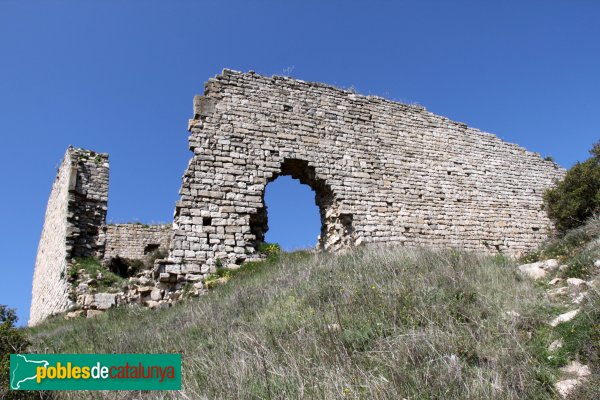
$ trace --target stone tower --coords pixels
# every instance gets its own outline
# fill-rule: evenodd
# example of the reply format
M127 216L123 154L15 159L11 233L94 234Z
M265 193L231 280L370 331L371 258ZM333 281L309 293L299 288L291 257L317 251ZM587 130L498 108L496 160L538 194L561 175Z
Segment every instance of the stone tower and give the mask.
M108 176L109 170L108 155L69 146L60 166L49 197L41 238L39 243L34 272L29 325L33 325L50 315L64 311L70 307L72 303L69 299L69 284L66 279L68 262L75 257L99 257L105 248L100 230L106 219L108 192Z

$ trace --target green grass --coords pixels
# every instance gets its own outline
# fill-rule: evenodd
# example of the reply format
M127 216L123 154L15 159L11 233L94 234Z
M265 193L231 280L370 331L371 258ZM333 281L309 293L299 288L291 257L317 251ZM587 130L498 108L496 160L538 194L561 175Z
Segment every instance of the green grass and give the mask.
M558 276L564 278L579 278L596 281L588 291L587 295L580 307L580 312L573 320L559 325L555 328L543 326L536 330L533 339L537 353L541 361L547 360L547 364L553 368L562 367L574 360L578 361L589 366L592 374L583 385L574 392L570 398L575 399L596 399L600 398L600 335L600 272L594 265L594 261L600 259L600 218L596 216L587 221L584 225L568 232L564 235L553 238L544 244L535 252L529 255L529 262L536 261L540 259L558 258L567 268L548 277ZM549 312L553 315L575 309L575 305L567 301L567 304L555 305ZM559 349L550 353L547 349L548 344L562 338L563 346ZM546 281L540 281L535 284L544 289L550 288Z
M245 399L313 398L384 399L483 399L552 398L557 366L547 361L545 350L553 336L538 334L557 310L544 300L541 289L515 271L511 260L503 257L486 257L463 252L398 249L383 247L355 250L339 256L303 252L288 254L278 253L263 262L251 263L237 270L229 271L229 282L217 286L206 295L163 310L124 308L112 310L97 318L66 321L54 318L29 330L33 346L32 351L102 353L171 352L183 354L183 392L143 392L144 398L200 399L207 398ZM134 394L59 392L59 399L130 398ZM506 311L518 312L521 317L511 317Z
M553 354L553 361L559 366L565 365L569 360L577 360L589 366L592 374L583 385L572 395L571 399L596 399L600 398L600 388L597 383L600 382L600 293L597 286L591 289L581 308L581 312L571 321L561 324L554 329L554 338L562 338L564 343L563 347Z
M94 285L98 290L119 289L118 285L126 281L125 279L111 271L100 263L98 259L91 257L85 258L77 258L70 267L68 273L68 277L70 281L75 282L81 277L80 270L85 270L85 273L89 275L95 281ZM98 273L102 273L102 279L97 279Z
M597 272L593 266L594 261L600 258L600 216L596 216L591 218L582 226L567 232L563 235L559 235L551 238L534 251L526 255L519 260L522 263L529 263L549 259L558 259L562 264L567 265L567 269L558 275L562 277L568 277L588 279Z

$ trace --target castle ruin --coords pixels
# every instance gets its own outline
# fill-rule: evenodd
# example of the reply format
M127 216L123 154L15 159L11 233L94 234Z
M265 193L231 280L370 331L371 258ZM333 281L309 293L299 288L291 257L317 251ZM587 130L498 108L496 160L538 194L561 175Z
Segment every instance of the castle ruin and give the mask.
M411 246L449 247L517 255L532 249L547 237L551 224L541 206L543 191L565 175L562 168L519 146L502 141L495 136L426 111L423 107L403 104L372 96L364 96L322 84L275 76L271 78L227 70L205 83L204 95L194 98L194 117L189 122L189 145L193 155L185 172L172 226L106 225L108 189L108 155L69 147L51 191L36 261L30 325L82 302L101 304L107 297L92 293L69 299L68 266L79 257L94 257L106 261L119 257L137 259L151 250L168 248L168 256L155 262L150 277L135 295L116 293L109 306L131 301L170 305L183 284L190 283L201 289L202 279L219 265L231 268L258 257L256 251L268 228L264 195L267 184L282 175L289 175L312 187L322 220L318 248L333 251L362 244L383 243Z

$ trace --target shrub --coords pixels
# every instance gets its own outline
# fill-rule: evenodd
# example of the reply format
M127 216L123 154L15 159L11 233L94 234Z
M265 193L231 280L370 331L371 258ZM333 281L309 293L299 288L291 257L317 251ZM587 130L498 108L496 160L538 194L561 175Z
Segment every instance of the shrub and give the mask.
M37 392L18 391L9 391L9 386L10 354L25 353L30 343L26 337L23 330L19 329L14 326L17 320L16 311L4 305L0 305L0 398L5 399L28 399L43 398Z
M544 205L549 217L554 223L559 232L563 233L570 229L580 226L587 219L600 209L600 141L593 146L591 151L592 157L582 163L578 162L567 172L563 180L557 183L555 187L546 191L544 195Z
M281 252L281 248L279 244L275 243L271 243L263 242L265 243L261 243L258 247L258 252L266 255L269 260L275 261L278 257Z

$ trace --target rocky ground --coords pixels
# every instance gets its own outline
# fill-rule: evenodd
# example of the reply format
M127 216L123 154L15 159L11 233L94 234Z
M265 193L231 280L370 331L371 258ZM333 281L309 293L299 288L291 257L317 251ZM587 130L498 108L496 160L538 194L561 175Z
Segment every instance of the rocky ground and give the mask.
M586 280L574 277L568 277L569 268L567 264L560 265L559 259L548 259L543 261L520 265L518 269L531 278L547 285L546 296L553 303L562 308L569 309L547 322L551 328L555 328L574 319L582 311L580 306L591 292L598 291L598 279ZM589 379L591 372L589 366L581 363L577 360L571 360L568 364L560 369L560 377L554 386L562 398L567 398ZM562 338L553 341L548 348L549 358L563 347L564 343ZM594 265L596 272L600 272L600 260L595 260Z

